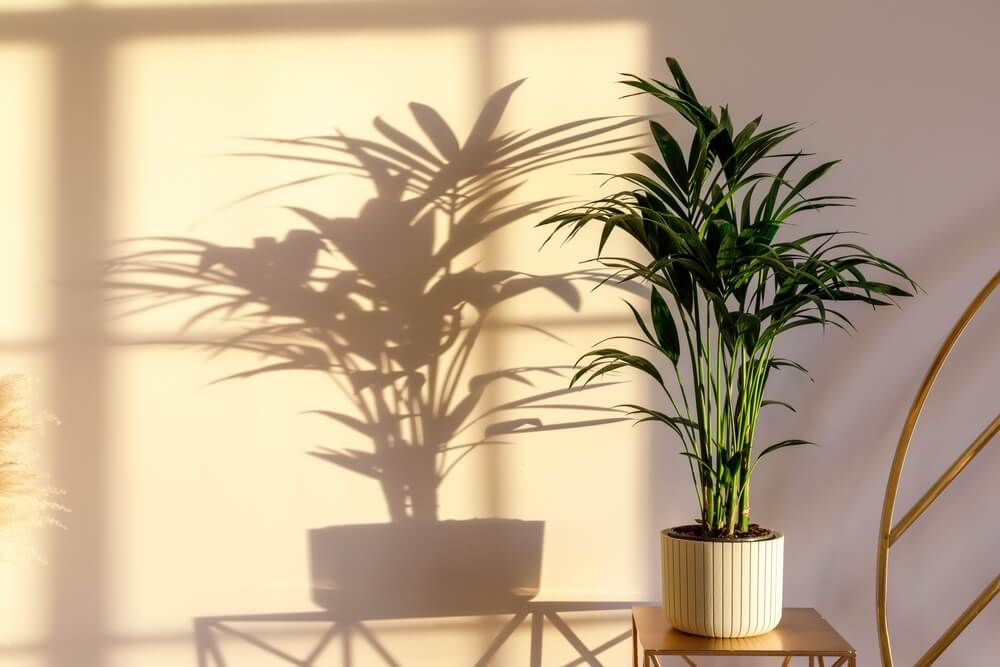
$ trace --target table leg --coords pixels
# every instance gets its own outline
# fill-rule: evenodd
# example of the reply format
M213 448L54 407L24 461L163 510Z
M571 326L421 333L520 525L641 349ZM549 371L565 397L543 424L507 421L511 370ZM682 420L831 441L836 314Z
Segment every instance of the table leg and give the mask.
M822 656L818 656L818 661L819 667L825 667L824 657Z
M632 641L633 667L638 667L638 656L637 635L635 618L633 613L632 620Z
M197 662L197 667L208 667L208 641L210 641L209 635L210 629L206 630L204 624L196 619L194 626L195 643Z
M783 661L781 667L787 667L791 664L792 656L786 656Z
M350 623L344 623L343 628L342 647L343 665L348 666L353 665L352 638L351 634L352 628Z
M531 644L530 663L531 667L542 667L542 645L544 630L544 618L542 614L536 611L531 614Z

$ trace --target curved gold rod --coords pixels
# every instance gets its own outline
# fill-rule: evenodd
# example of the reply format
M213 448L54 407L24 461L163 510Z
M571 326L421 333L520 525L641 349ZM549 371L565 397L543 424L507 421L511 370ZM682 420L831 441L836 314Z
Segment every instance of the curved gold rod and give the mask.
M876 587L876 611L881 659L884 667L892 667L893 663L888 630L887 605L887 589L888 551L894 539L892 525L893 512L902 470L908 448L922 409L941 369L958 340L972 319L990 295L1000 284L999 271L975 297L953 328L934 359L912 404L901 434L890 470L880 524L877 558ZM979 438L929 491L906 517L909 521L895 534L895 539L915 520L982 447L988 442L988 438L976 449ZM939 648L943 651L992 597L983 601L990 591L990 586L959 620L951 626L931 649ZM989 426L983 435L991 431ZM926 498L926 504L920 507Z
M889 547L893 546L899 538L923 513L949 485L985 447L1000 430L1000 413L994 419L962 454L921 498L890 532L889 537Z

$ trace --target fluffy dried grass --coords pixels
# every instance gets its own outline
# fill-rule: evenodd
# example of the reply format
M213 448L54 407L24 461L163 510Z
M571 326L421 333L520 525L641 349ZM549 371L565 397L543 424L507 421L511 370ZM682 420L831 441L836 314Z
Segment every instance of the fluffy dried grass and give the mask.
M54 515L66 509L54 500L62 492L47 483L34 464L37 458L25 449L24 442L29 434L41 427L43 421L27 410L23 402L24 377L15 375L0 376L0 558L6 559L12 555L31 554L31 549L21 544L21 540L11 538L27 527L41 525L61 525Z

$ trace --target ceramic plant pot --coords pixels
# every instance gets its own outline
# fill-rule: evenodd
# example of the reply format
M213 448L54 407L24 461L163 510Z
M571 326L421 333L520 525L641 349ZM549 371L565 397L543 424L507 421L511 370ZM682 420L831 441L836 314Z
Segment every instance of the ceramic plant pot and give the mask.
M663 606L669 624L682 631L702 636L722 638L747 637L765 633L775 628L780 621L782 608L783 556L784 537L778 532L761 538L727 540L695 537L668 528L661 533Z

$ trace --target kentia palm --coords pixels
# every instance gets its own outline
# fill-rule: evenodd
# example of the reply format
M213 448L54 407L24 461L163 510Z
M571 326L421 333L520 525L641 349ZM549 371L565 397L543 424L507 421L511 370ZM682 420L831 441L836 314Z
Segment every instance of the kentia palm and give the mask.
M702 609L702 620L683 618L686 609L670 604L667 584L678 572L671 558L713 558L713 549L755 538L780 559L781 535L750 524L749 483L759 459L782 448L810 443L796 438L767 445L754 456L754 442L760 410L771 403L793 409L786 403L764 399L771 372L786 367L805 371L797 362L775 356L774 342L781 334L801 326L815 325L854 328L840 304L857 301L877 308L913 294L915 284L900 267L843 238L844 232L821 232L781 241L777 233L796 214L849 204L850 197L811 194L811 189L838 161L825 162L793 177L806 154L779 150L800 129L793 123L762 130L759 116L737 132L726 106L717 111L701 103L676 60L666 59L674 84L627 75L622 83L665 102L690 125L692 137L686 154L673 134L656 121L648 124L660 159L643 153L634 154L649 172L611 175L630 184L628 189L551 216L539 224L572 237L587 226L601 225L597 261L613 270L608 280L641 281L650 285L649 322L629 304L642 336L613 336L582 357L572 383L585 383L622 368L633 368L651 377L663 389L663 405L625 405L638 421L660 422L679 436L690 466L700 511L699 526L664 531L665 607L676 627L713 636L744 636L770 630L780 618L780 604L752 622L715 621ZM648 261L603 254L608 240L617 229L633 238L650 254ZM603 345L613 339L634 341L653 351L649 356ZM661 375L662 361L673 370L673 379ZM737 606L754 603L746 599L729 601Z

